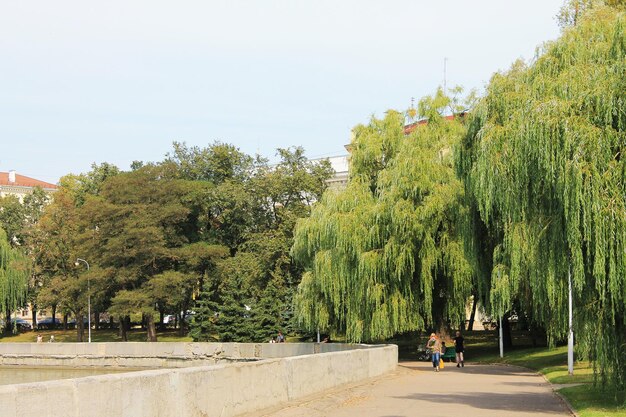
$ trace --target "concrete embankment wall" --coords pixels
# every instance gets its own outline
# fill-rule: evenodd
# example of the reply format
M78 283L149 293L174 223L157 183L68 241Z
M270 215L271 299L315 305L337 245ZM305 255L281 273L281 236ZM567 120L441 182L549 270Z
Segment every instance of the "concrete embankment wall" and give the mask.
M161 343L141 344L148 349L173 349L183 357L183 352L229 352L240 359L258 359L246 362L143 371L37 383L0 386L0 401L3 417L53 416L58 417L110 417L114 416L133 417L164 417L235 416L280 404L345 384L353 383L394 370L397 364L397 347L393 345L381 346L318 344L207 344L164 343L162 347L152 347ZM116 347L109 345L131 345L110 343L100 349L110 354L118 349L128 357L132 354L146 357L140 346ZM85 356L92 354L97 347L80 344L76 351ZM44 348L33 344L31 354L45 356ZM4 356L7 349L2 345L0 355Z
M198 343L164 342L156 343L129 342L123 343L0 343L0 366L13 366L18 365L34 367L45 366L76 367L121 367L144 368L184 367L248 361L263 359L287 357L347 350L364 349L368 345L297 343L271 344L267 343Z

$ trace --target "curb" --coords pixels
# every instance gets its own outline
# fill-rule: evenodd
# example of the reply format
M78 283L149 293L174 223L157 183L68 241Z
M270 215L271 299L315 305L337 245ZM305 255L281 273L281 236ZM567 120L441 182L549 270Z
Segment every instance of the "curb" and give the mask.
M580 417L578 413L574 410L573 406L570 403L562 394L557 391L556 392L553 388L553 393L558 397L569 410L570 413L575 417Z
M577 417L581 417L575 410L569 401L560 393L555 389L553 384L549 381L545 375L535 370L528 368L522 366L505 363L484 363L490 365L498 365L502 366L503 365L509 367L520 368L536 374L541 376L551 388L556 397L558 397L568 410L572 416Z
M553 393L557 396L568 409L571 414L575 417L580 417L571 404L566 398L566 397L559 392L555 389L553 384L549 381L545 375L538 372L537 373L542 376L545 381L549 384L552 389Z

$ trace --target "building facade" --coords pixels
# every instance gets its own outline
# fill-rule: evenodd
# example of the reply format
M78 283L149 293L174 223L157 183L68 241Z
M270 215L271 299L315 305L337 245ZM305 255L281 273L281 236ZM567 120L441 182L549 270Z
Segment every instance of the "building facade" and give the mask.
M0 197L3 197L11 195L15 196L22 202L24 197L32 192L35 187L39 187L44 191L49 194L56 192L58 188L57 185L42 181L18 174L13 170L6 172L0 172Z

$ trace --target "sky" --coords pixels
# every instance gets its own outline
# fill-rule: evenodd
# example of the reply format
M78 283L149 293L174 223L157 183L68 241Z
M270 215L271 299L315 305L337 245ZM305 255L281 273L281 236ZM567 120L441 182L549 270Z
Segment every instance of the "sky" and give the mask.
M412 100L431 94L444 82L444 59L446 86L459 85L482 92L494 72L506 70L517 59L531 60L540 44L560 36L555 17L563 0L465 0L413 1L395 0L228 0L179 1L141 0L108 1L70 0L5 0L0 3L0 171L16 170L20 174L55 183L64 175L89 171L92 163L109 162L127 171L132 161L162 161L175 141L201 147L217 141L233 144L248 154L258 153L275 161L276 149L302 145L310 158L344 154L353 127L374 115L382 116L387 109L407 110Z

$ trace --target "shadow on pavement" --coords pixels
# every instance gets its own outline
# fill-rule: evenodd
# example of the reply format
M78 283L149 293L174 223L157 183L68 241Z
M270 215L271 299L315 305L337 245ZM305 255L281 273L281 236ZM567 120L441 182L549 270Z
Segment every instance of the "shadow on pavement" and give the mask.
M417 393L405 396L393 398L427 401L440 404L461 404L479 409L492 410L499 410L505 412L529 412L563 414L564 409L559 403L554 401L553 395L544 395L545 401L538 400L539 395L535 392L517 392L513 394L483 393L467 393L447 394Z
M456 364L452 363L450 364L446 363L442 372L450 373L457 372L476 375L535 375L535 372L516 366L490 365L473 365L469 364L462 368L456 368ZM401 362L397 364L401 367L413 370L433 371L432 363L428 362Z

